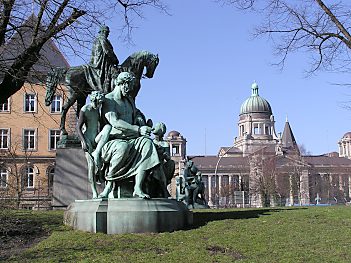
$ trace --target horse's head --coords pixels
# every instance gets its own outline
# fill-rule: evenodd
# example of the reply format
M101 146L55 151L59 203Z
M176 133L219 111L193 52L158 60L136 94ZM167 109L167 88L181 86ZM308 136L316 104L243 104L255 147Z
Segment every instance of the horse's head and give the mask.
M155 55L150 53L150 57L149 55L146 66L146 71L145 76L148 78L152 78L156 69L159 63L159 59L158 55Z

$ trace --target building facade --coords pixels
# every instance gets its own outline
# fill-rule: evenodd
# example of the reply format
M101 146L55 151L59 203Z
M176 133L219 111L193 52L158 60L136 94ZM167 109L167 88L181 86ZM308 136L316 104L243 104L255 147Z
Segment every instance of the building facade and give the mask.
M0 198L10 204L29 209L38 208L49 208L51 202L52 186L55 167L55 154L57 143L60 137L60 132L58 128L63 100L63 94L56 94L52 105L48 107L44 105L45 90L42 85L26 83L23 88L9 99L7 103L1 105L0 118L1 127L0 128L0 169L1 179Z
M284 130L281 136L277 136L274 117L271 106L267 100L259 96L258 85L253 83L251 96L241 104L238 123L238 134L235 138L232 146L220 148L218 154L214 156L183 156L183 160L191 159L202 172L209 205L213 207L256 207L281 205L285 206L319 204L342 204L349 203L351 199L351 133L346 133L339 142L339 153L330 153L323 155L307 155L301 154L288 120L286 120ZM173 131L171 133L180 136L179 132ZM170 136L170 144L172 140Z
M57 143L60 137L59 125L63 103L65 102L65 87L58 88L50 106L45 106L45 76L52 67L62 67L67 68L69 65L52 40L48 40L40 53L41 57L30 73L28 80L20 90L8 99L6 103L0 104L0 199L1 205L30 209L50 209L51 203L53 180L55 169L55 159ZM29 27L23 27L22 31L15 35L2 49L1 58L10 59L20 53L24 46L30 43L31 32L26 31ZM31 16L26 23L35 23L35 17Z

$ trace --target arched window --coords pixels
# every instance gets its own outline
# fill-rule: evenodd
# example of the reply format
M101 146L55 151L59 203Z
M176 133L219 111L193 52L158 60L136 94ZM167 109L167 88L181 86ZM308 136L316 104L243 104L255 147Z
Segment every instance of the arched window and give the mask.
M7 169L6 169L2 167L0 169L0 188L6 188L8 185L8 173Z
M33 166L26 166L24 170L24 180L23 184L25 188L34 188L34 170Z

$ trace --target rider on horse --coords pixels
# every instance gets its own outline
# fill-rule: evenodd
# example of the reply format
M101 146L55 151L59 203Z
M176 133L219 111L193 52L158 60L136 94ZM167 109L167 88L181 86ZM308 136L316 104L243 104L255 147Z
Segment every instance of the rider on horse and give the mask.
M159 61L158 55L155 55L147 51L142 51L136 52L131 55L120 65L118 59L113 50L112 44L107 38L109 34L109 28L106 26L102 26L99 32L99 36L95 39L91 56L91 60L88 64L69 68L57 68L48 73L46 84L46 94L45 105L48 106L50 105L57 86L60 83L64 84L69 92L62 109L60 125L61 134L66 135L68 134L65 128L66 116L68 111L73 104L77 101L77 114L80 110L85 105L87 96L93 91L100 91L106 94L113 90L112 83L112 79L117 77L119 73L123 71L132 73L136 76L132 97L135 98L140 88L140 81L143 75L144 67L146 70L145 77L152 78Z
M98 90L103 91L106 93L111 91L111 78L112 68L118 65L119 61L113 50L113 46L108 39L109 33L110 31L108 26L103 25L100 29L99 34L95 40L93 45L90 62L84 68L86 78L89 84L94 90Z

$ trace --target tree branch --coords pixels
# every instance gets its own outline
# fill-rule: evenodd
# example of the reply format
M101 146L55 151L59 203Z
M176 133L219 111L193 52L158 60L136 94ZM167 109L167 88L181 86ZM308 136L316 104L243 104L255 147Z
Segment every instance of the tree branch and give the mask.
M5 42L5 38L6 30L10 20L11 12L12 12L15 1L16 0L3 0L1 4L3 5L3 11L0 18L0 46L4 44Z
M348 40L343 42L351 49L351 36L350 34L343 25L336 17L331 11L323 2L322 0L315 0L317 3L330 18L332 21L343 34L347 39Z
M33 40L37 37L40 26L44 12L47 6L48 0L44 0L41 4L40 2L40 9L37 17L38 19L36 24L34 28L33 36Z

